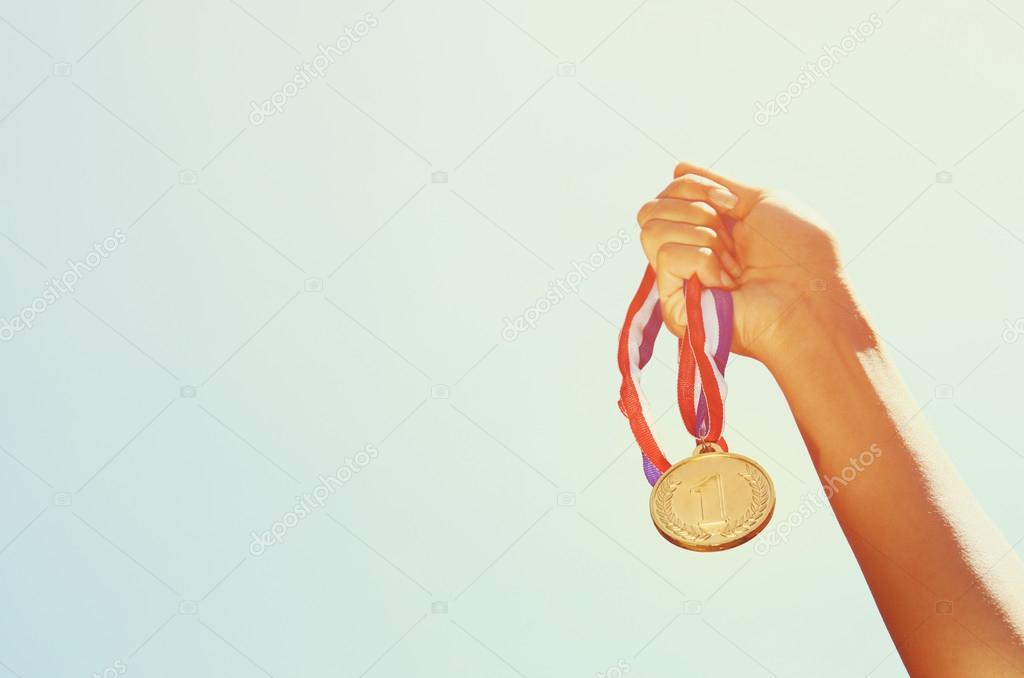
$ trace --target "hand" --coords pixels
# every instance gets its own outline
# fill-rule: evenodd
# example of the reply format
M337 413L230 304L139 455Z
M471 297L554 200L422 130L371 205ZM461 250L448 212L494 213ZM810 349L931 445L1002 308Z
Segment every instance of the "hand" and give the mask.
M656 273L664 321L669 330L682 338L687 322L682 282L695 273L705 286L725 288L734 293L734 325L733 351L768 363L784 346L793 329L786 321L797 305L826 290L845 294L836 244L828 231L803 217L767 190L751 187L687 163L680 163L675 170L675 179L657 197L640 208L637 219L642 229L641 242L648 260Z

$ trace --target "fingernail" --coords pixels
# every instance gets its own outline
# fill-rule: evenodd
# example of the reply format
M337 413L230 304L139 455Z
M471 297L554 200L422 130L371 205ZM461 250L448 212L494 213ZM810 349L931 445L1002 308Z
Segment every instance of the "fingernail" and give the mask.
M725 266L732 275L737 278L742 275L742 269L734 257L727 251L723 251L720 258Z
M732 209L738 202L738 197L726 190L719 188L714 188L709 191L709 199L716 205L726 210Z
M727 288L731 288L735 286L735 281L724 269L721 273L721 282L723 287Z

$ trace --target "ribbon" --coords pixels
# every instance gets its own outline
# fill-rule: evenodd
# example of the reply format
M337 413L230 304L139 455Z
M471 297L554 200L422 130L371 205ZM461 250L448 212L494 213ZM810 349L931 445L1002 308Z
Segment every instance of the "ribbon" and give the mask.
M732 295L726 290L704 288L695 274L684 284L687 318L687 329L683 338L679 340L679 371L677 385L679 407L685 426L698 443L715 442L724 449L728 449L722 434L727 387L724 376L731 345L733 326ZM629 307L620 333L617 358L622 379L619 408L627 418L641 451L645 476L652 486L671 465L661 450L650 427L650 408L640 388L640 372L652 358L655 341L663 323L655 272L648 266Z

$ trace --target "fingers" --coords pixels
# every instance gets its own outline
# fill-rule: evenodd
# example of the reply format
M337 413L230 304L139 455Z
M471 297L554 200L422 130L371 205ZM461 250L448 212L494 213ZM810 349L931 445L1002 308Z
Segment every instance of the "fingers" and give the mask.
M705 287L735 289L742 270L735 257L735 243L723 220L723 215L739 220L745 218L762 197L760 190L732 180L706 169L684 162L677 165L674 179L656 199L645 204L636 215L642 229L641 240L645 252L656 274L663 319L670 331L682 338L686 329L686 313L684 282L695 274Z
M713 205L727 215L739 203L739 198L725 186L705 177L695 174L685 174L672 181L658 197L700 201Z
M715 209L705 203L682 199L664 198L660 197L644 204L638 212L637 219L642 228L646 220L657 218L685 222L717 228L723 225Z
M668 221L708 227L714 231L721 239L715 243L716 249L724 248L735 255L735 243L732 235L722 222L721 218L714 208L706 203L672 198L659 198L646 203L640 210L636 218L642 229L647 229L647 225L653 221ZM711 247L711 243L690 243L694 244L706 244Z
M680 337L684 335L686 327L686 308L682 282L696 274L701 283L709 287L726 287L731 288L736 285L722 268L719 260L711 248L669 242L661 246L657 253L655 267L663 320L672 333Z
M742 269L736 259L727 248L727 244L722 237L721 232L707 226L683 223L660 219L651 219L645 223L641 235L641 243L650 263L656 268L658 255L663 246L670 243L710 249L720 260L723 268L733 277L727 284L720 280L715 281L714 286L733 287L734 281L742 275Z
M676 165L674 175L678 180L684 179L677 190L686 190L696 194L703 190L704 196L691 199L702 199L706 200L734 218L741 219L745 218L761 196L761 190L722 176L710 170L685 162L681 162ZM735 201L730 197L735 195Z

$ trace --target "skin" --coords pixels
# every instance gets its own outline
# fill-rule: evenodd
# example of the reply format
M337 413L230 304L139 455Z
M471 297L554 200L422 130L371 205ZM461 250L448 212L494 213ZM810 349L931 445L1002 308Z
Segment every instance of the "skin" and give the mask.
M696 273L705 286L728 288L734 296L734 351L761 361L769 368L785 395L823 485L830 485L833 510L865 577L880 612L907 669L914 676L1024 676L1024 566L971 494L930 430L847 284L834 238L814 220L803 216L769 190L748 186L693 165L680 162L673 182L638 212L643 249L656 272L665 325L681 337L686 323L682 281ZM870 470L856 460L865 450L873 450ZM851 466L860 470L852 481L837 484L832 478L849 477Z

